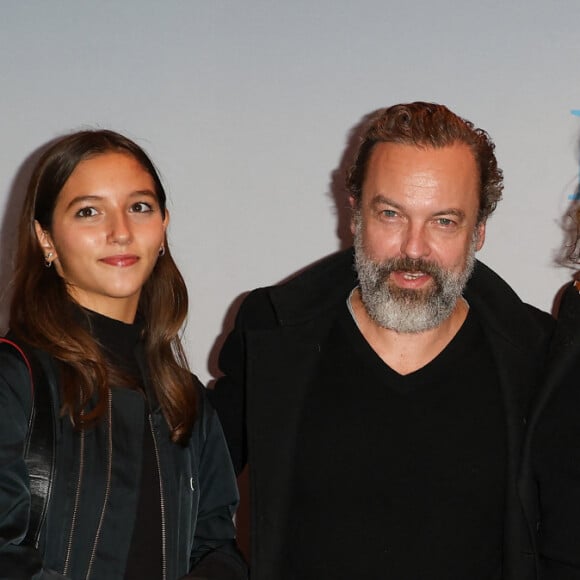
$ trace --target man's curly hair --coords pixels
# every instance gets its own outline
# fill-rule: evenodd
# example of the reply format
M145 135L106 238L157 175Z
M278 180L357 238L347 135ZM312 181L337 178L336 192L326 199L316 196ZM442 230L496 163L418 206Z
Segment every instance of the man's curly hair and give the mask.
M473 123L458 116L442 105L423 102L416 102L408 104L400 104L379 110L371 116L363 132L353 165L346 178L347 188L357 205L360 201L367 167L374 145L382 142L416 146L420 148L440 148L460 143L467 145L471 149L479 170L480 186L480 200L478 216L478 223L484 222L495 209L502 196L503 186L503 172L498 166L494 151L495 147L490 137L484 130L474 127Z

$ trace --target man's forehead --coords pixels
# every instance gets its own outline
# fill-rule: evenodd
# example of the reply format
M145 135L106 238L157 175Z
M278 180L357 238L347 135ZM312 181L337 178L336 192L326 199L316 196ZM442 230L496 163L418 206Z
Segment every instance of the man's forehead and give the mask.
M375 205L387 202L393 206L402 208L423 206L433 212L458 211L468 215L478 211L480 196L479 174L473 154L467 145L460 144L439 148L432 147L426 148L390 143L381 143L377 146L369 163L362 190L362 201L367 205L371 204Z
M479 185L479 173L475 158L471 150L467 145L460 143L438 148L432 147L419 147L394 143L378 143L375 147L369 160L363 186L369 182L389 180L412 180L416 186L428 186L439 183L447 183L462 182Z

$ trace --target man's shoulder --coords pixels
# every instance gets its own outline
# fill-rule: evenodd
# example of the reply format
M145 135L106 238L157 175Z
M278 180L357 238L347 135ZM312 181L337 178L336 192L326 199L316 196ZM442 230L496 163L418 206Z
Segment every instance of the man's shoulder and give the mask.
M553 332L555 320L547 313L530 304L524 303L512 287L498 274L483 263L478 261L466 288L465 295L469 303L473 305L485 322L499 332L509 337L512 341L525 342L533 342L537 339L541 340Z
M275 285L256 289L249 294L242 305L240 312L243 317L266 323L270 321L282 325L300 324L336 307L344 301L357 282L352 248L326 257L305 268L285 282Z

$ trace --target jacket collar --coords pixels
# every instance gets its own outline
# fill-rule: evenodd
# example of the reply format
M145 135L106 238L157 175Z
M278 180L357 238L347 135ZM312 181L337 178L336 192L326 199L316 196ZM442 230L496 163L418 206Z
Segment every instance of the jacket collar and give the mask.
M477 261L474 271L464 292L464 296L467 300L485 320L488 332L500 337L517 350L526 352L531 345L536 345L540 339L545 339L547 326L550 322L550 316L524 303L502 278L481 262ZM536 316L530 315L535 312Z
M352 289L359 283L354 266L354 250L350 249L333 254L321 260L288 282L271 288L270 294L271 300L278 322L282 326L293 326L305 323L325 312L333 309L339 304L344 301Z

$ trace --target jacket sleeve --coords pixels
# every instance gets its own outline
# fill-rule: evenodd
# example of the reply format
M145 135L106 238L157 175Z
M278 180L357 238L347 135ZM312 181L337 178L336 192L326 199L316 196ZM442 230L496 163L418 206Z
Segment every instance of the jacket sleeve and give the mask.
M0 346L0 578L14 580L36 580L61 579L65 577L48 570L44 570L39 552L34 547L22 544L27 532L31 497L29 486L29 477L24 458L24 449L32 403L32 390L29 372L23 360L10 347Z
M245 387L244 382L245 352L243 334L243 325L240 312L237 317L235 327L226 340L219 355L219 365L223 375L217 381L213 389L208 390L208 395L219 416L224 432L234 468L238 476L246 464L247 456L245 425Z
M200 405L203 414L198 418L202 423L204 434L204 443L202 448L199 466L199 477L200 495L195 536L191 557L192 571L186 578L201 580L244 580L248 578L247 566L237 547L235 538L236 534L233 518L239 499L235 477L221 426L217 414L205 396L205 390L200 386Z
M254 291L245 299L237 315L234 328L225 341L219 356L219 365L223 375L217 380L214 389L208 390L208 395L219 416L225 435L235 471L238 476L247 462L246 407L246 358L245 335L248 330L270 328L277 325L276 317L269 298L269 288L263 288Z

